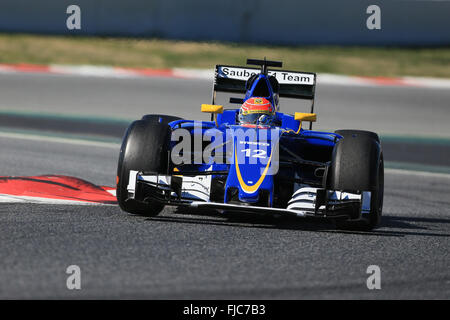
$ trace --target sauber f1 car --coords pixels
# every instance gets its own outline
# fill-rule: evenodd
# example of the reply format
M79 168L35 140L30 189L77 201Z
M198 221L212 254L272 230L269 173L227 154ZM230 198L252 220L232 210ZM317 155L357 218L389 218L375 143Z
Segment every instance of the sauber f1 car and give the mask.
M119 157L117 176L117 199L122 210L132 213L153 216L161 212L164 206L179 206L231 212L328 218L334 220L338 228L365 230L371 230L378 225L382 212L384 176L383 155L379 137L376 133L359 130L338 130L334 132L312 131L312 122L316 121L314 106L316 73L281 70L282 62L248 59L247 64L259 67L216 66L211 104L203 104L200 111L211 113L211 121L194 121L166 115L146 115L129 126L124 136ZM280 98L305 99L311 101L310 113L297 112L293 115L281 113L279 108ZM216 92L226 92L237 96L229 98L231 104L238 104L239 108L226 108L216 103ZM303 125L309 121L309 130Z

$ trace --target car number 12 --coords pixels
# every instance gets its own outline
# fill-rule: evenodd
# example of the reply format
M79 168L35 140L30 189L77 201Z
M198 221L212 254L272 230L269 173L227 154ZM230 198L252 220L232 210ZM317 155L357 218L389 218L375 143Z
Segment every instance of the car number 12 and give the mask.
M260 158L266 158L267 156L267 151L259 149L252 149L248 148L250 149L244 149L240 151L245 152L245 156L247 157Z

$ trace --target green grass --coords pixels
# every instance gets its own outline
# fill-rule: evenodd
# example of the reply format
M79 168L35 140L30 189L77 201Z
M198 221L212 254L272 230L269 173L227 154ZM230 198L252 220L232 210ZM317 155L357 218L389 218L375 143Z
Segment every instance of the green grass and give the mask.
M0 34L0 63L61 64L81 64L104 65L144 68L170 68L174 67L191 68L211 68L218 63L244 65L246 57L257 58L264 58L283 61L285 69L291 69L327 73L370 76L417 76L450 78L450 47L438 48L386 48L364 47L302 46L263 46L247 44L177 41L166 40L68 36L47 36L20 34Z

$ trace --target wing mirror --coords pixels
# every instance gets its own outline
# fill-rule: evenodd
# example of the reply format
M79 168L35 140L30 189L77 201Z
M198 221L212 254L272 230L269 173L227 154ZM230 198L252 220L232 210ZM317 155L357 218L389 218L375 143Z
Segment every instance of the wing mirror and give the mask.
M221 105L201 104L201 112L210 113L211 113L211 121L213 121L213 119L216 125L217 126L218 126L217 119L217 114L222 114L223 112L223 106Z
M317 119L317 115L314 113L304 113L296 112L294 116L294 119L300 121L300 122L304 121L315 122Z
M220 105L202 104L201 107L201 112L216 114L220 114L223 113L223 107L224 106Z

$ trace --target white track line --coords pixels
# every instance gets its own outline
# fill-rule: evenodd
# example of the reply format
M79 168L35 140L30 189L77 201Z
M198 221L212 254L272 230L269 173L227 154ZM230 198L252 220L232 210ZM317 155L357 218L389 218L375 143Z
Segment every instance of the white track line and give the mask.
M94 141L72 138L53 137L49 136L43 136L31 134L20 133L0 132L0 137L3 138L19 139L26 140L59 143L77 145L91 146L107 148L116 149L120 149L120 144L116 143L102 142L98 141Z
M54 204L63 205L73 205L96 206L115 206L115 204L104 203L96 202L92 202L80 200L75 200L57 199L41 197L24 196L20 196L4 194L0 194L0 203L17 203L40 204L49 204L56 205Z
M116 196L116 189L111 189L113 190L107 190L107 193L108 191L111 195Z
M425 171L420 171L397 169L384 169L385 173L393 174L410 175L418 176L423 177L433 177L438 178L436 177L443 178L450 178L450 174L444 173L429 172Z

